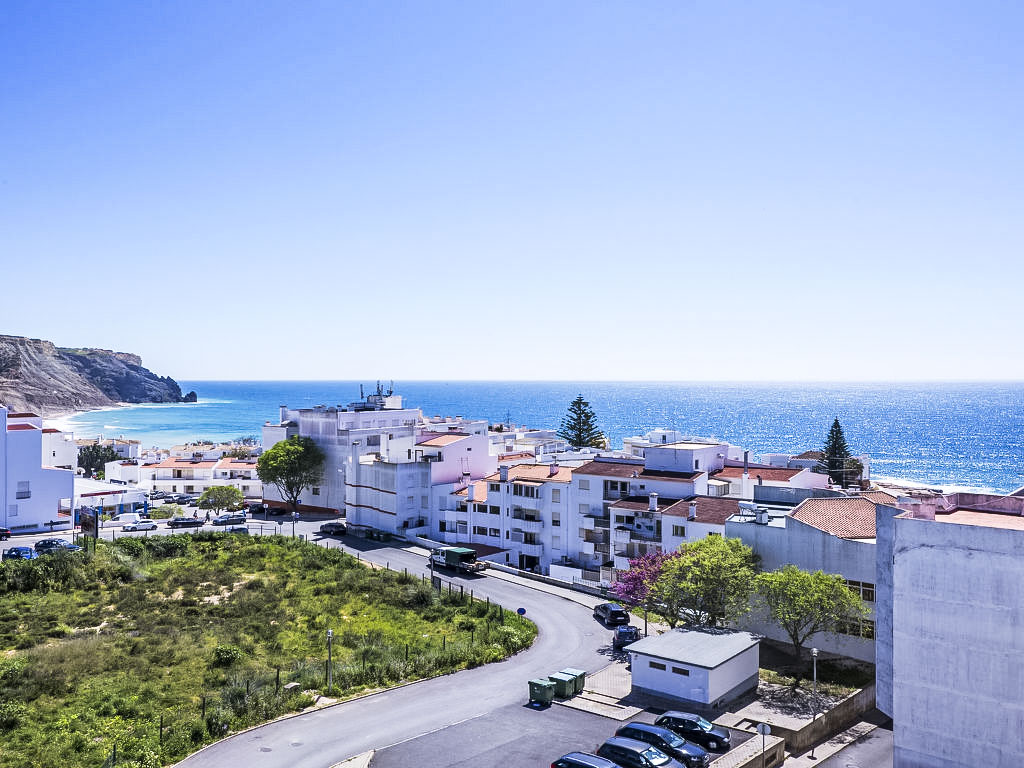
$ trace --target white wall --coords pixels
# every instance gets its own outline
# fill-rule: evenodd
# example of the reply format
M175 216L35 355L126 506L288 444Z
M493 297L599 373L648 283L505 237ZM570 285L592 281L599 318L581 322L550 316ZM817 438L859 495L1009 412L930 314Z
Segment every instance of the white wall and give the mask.
M685 699L707 704L713 700L709 695L709 671L705 668L669 661L659 658L631 652L631 673L633 686L672 697ZM682 675L672 671L674 667L687 670L689 675ZM664 670L653 668L650 663L664 665Z
M1024 583L1024 531L1010 528L973 526L916 519L897 518L894 525L892 686L894 729L894 768L949 768L966 765L1005 768L1024 766L1024 599L1020 584Z
M713 703L730 693L734 688L758 675L759 667L759 646L755 645L713 670L709 670L709 701Z

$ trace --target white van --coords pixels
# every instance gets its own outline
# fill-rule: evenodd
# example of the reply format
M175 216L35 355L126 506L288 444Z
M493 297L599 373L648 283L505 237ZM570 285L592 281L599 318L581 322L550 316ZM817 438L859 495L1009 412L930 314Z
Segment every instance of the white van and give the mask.
M122 513L111 518L111 522L122 524L134 524L139 522L144 519L143 516L137 513Z

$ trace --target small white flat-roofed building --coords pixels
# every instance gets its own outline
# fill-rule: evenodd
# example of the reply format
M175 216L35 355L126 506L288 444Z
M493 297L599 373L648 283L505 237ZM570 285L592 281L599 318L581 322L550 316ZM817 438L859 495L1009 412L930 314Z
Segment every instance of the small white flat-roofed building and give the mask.
M625 647L631 658L632 691L698 705L703 708L721 706L756 688L758 681L759 657L759 637L749 632L716 628L676 628L660 635L650 636Z
M74 477L74 508L76 512L84 507L89 508L101 509L103 513L113 515L129 512L140 512L146 507L146 496L144 491L137 487L82 477Z
M33 413L10 413L6 407L0 405L0 508L0 525L9 528L16 534L70 527L74 472L70 470L53 467L41 462L43 438L41 417Z

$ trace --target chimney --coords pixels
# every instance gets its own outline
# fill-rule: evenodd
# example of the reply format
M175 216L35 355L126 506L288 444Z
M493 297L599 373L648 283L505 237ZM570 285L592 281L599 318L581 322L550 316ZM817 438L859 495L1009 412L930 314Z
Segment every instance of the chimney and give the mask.
M650 492L649 497L649 502L648 511L653 512L657 511L658 492Z
M743 456L743 477L748 479L749 475L749 450L745 450Z
M499 477L501 482L508 482L509 469L507 465L504 465L499 468Z
M553 477L557 474L559 470L559 466L557 462L552 462L549 468L549 477Z
M687 519L692 521L696 519L697 509L697 501L690 501L689 503Z

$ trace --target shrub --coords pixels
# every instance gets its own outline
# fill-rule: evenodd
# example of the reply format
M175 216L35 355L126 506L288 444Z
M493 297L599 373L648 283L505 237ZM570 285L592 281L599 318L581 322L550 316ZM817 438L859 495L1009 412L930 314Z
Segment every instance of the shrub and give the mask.
M213 665L219 667L230 667L242 658L243 654L241 649L233 645L219 644L214 648L213 657Z

